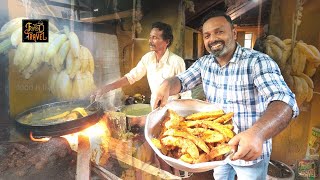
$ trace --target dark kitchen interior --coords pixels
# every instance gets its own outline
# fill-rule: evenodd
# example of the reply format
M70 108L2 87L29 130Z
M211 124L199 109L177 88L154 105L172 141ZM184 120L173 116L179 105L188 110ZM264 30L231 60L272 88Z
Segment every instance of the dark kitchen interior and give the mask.
M88 101L78 106L77 100L87 98L93 89L121 77L133 68L144 54L149 51L148 40L151 22L163 21L173 26L174 41L170 50L182 57L188 67L200 57L207 53L202 42L201 23L204 16L211 11L218 10L224 11L232 18L238 33L237 41L241 45L252 49L256 40L263 35L263 26L269 25L268 33L282 40L294 38L320 49L320 23L314 20L320 18L320 3L316 0L305 0L303 4L302 23L294 29L293 22L297 1L287 0L179 0L50 0L5 0L0 2L0 27L12 19L19 17L46 19L54 23L60 34L66 32L65 27L78 36L80 44L90 53L94 61L94 72L81 76L73 75L79 79L86 77L92 78L92 88L78 82L70 87L78 87L78 95L72 98L62 95L67 86L60 86L54 92L50 84L56 70L54 65L44 62L27 78L13 62L18 49L13 45L0 54L0 160L0 179L157 179L173 179L178 177L159 168L154 161L154 151L148 145L144 136L144 125L131 124L130 113L120 108L135 105L134 112L145 110L143 105L149 103L151 93L146 77L133 85L112 91L105 95L103 101L91 111L85 108L91 117L97 117L88 124L82 110L74 110L78 107L88 107ZM298 172L298 163L305 159L308 146L313 130L320 127L320 94L320 72L319 63L314 63L314 72L310 78L313 84L311 101L302 100L298 118L294 119L287 128L273 139L273 150L271 158L274 163L271 171L287 171L275 173L292 178L289 172L294 171L296 179L304 179ZM35 107L48 107L56 102L72 101L75 106L61 109L56 103L57 114L62 114L68 110L80 117L78 123L72 125L52 126L45 130L47 134L37 130L38 126L19 126L18 117L26 118L37 113L31 109ZM200 173L194 173L186 179L213 179L212 170ZM205 100L200 86L191 92L194 99ZM299 87L294 82L292 89L296 94L307 94L308 90ZM50 115L41 113L43 120ZM280 67L281 71L285 74L285 68ZM179 177L186 175L182 170ZM298 30L293 37L293 29Z

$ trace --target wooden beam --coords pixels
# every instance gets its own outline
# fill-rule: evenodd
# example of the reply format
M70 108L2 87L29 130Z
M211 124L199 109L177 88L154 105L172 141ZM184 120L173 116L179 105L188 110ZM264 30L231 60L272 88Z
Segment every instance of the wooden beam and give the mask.
M117 152L116 154L112 153L111 152L111 156L131 166L146 172L162 179L182 179L181 177L174 175L166 171L156 167L150 164L144 162L130 155L121 153L122 152Z
M198 4L197 3L196 1L195 4L195 10L196 12L191 14L191 12L189 18L186 19L186 22L189 22L203 15L204 14L205 14L216 6L223 2L223 0L216 0L214 1L208 1L200 2L202 1L198 2L202 4ZM204 6L203 4L204 2L205 4Z
M122 180L122 179L118 177L111 172L99 165L93 163L92 166L93 164L93 171L95 172L101 177L108 180L110 179L113 180Z
M241 5L236 7L232 9L227 11L227 13L231 18L233 20L239 17L244 14L250 10L254 8L260 4L261 4L265 1L267 0L260 0L258 1L248 1L245 3L241 4Z
M118 19L122 18L131 17L132 15L132 10L126 10L128 11L124 11L112 14L105 15L97 17L83 18L80 19L80 21L87 22L97 23L110 20Z

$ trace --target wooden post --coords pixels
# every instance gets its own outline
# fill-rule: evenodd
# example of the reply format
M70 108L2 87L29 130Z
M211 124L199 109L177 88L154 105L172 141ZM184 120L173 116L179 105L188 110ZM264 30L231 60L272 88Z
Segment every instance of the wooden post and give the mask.
M77 160L76 179L77 180L89 180L90 178L90 159L91 155L90 150L90 144L89 137L80 133L79 132L78 139L78 145Z

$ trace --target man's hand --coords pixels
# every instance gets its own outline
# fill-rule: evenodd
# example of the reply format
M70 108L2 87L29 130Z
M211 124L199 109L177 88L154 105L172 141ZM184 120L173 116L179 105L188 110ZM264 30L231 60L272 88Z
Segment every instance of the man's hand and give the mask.
M98 89L94 92L93 93L90 97L91 101L98 101L100 98L102 96L106 93L112 90L111 84L110 86L109 84L102 87L103 88Z
M155 100L153 105L153 109L157 109L156 108L165 106L167 103L167 101L169 97L169 85L166 79L160 86L155 95Z
M231 159L232 160L236 160L241 159L247 161L251 161L257 159L262 153L262 148L264 140L262 137L260 137L259 133L255 133L255 132L249 129L247 130L242 132L238 134L231 139L228 144L232 147L235 153L234 154Z

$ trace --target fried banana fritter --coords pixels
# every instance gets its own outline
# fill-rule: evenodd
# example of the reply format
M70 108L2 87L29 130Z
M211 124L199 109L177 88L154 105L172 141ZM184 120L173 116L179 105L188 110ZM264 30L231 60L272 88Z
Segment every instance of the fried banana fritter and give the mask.
M184 118L178 115L175 111L168 109L167 111L167 115L168 115L170 119L165 123L165 126L167 129L177 127L179 126L180 122L184 121Z
M207 143L223 142L225 141L224 135L216 131L208 130L207 130L201 135L201 139L202 139Z
M199 120L209 118L217 118L223 115L224 115L224 114L223 110L215 110L217 111L205 112L200 112L192 114L184 118L187 120Z
M209 155L212 159L220 156L226 154L230 153L232 150L232 148L227 144L221 144L217 145L218 146L212 148L209 154Z
M186 153L190 154L192 158L196 159L197 158L199 157L199 151L197 147L191 140L179 137L167 136L161 139L162 144L166 145L167 146L172 146L181 148L181 152L185 154Z
M164 154L166 155L167 153L167 149L163 146L162 145L160 141L161 140L155 139L157 138L152 138L151 140L154 145Z
M211 161L209 160L211 159L209 155L205 153L203 153L199 155L199 158L194 160L193 163L199 163Z
M194 161L194 160L191 156L190 154L183 154L179 159L185 162L192 164Z
M234 114L235 113L231 112L229 113L228 113L214 120L213 122L224 124L231 120L234 115Z
M224 114L223 110L218 110L210 112L203 112L195 113L184 118L178 114L174 110L168 109L161 124L162 129L160 135L156 138L152 139L153 144L164 154L191 164L212 161L219 161L225 159L226 155L231 152L231 147L227 145L227 142L234 136L233 125L230 123L234 114L233 112Z
M207 129L205 128L186 128L186 131L196 136L198 136L204 133Z
M219 123L217 123L210 121L196 120L194 121L186 121L185 123L187 127L201 127L206 128L213 129L219 132L224 135L225 138L230 139L234 136L234 133L230 129Z
M202 139L195 136L187 132L179 130L173 129L167 129L169 130L165 131L163 135L168 136L182 137L190 140L206 153L209 153L209 149L208 147Z

